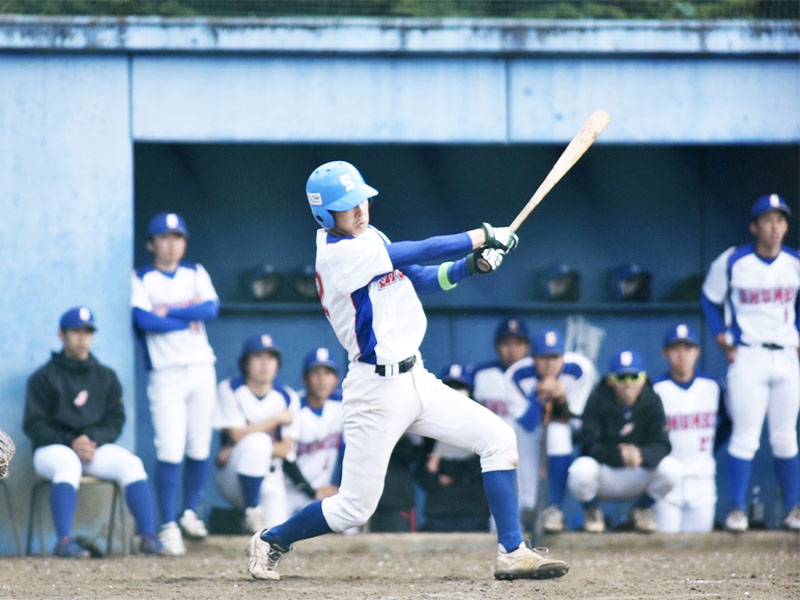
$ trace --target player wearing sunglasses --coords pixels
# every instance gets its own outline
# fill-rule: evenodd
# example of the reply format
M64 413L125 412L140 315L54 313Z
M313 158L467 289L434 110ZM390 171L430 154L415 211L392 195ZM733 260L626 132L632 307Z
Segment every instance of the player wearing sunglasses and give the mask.
M671 449L662 401L652 388L639 353L631 349L621 349L613 355L606 376L596 385L588 399L583 414L583 426L581 436L581 456L571 464L568 475L568 488L584 507L584 531L599 533L605 530L605 521L599 504L600 500L635 501L631 513L631 520L636 530L645 533L656 531L656 522L651 507L655 500L663 498L675 486L681 475L681 463L668 455Z

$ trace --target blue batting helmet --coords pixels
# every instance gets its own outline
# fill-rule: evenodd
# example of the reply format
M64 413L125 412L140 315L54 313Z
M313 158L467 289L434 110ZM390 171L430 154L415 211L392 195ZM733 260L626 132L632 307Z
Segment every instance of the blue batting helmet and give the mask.
M378 191L365 183L361 174L352 164L342 161L333 161L324 164L315 169L309 177L306 186L307 199L314 218L325 229L332 229L335 223L334 218L330 211L346 211L358 205L365 200L378 195Z

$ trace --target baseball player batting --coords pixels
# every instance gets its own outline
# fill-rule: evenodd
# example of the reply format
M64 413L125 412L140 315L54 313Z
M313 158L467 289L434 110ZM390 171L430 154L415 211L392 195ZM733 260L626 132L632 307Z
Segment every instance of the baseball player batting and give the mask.
M725 522L726 529L735 532L745 532L749 525L744 511L753 458L759 445L765 415L769 425L769 439L775 462L776 475L782 491L785 514L781 524L788 529L800 530L798 447L796 430L800 405L800 367L798 363L798 290L800 286L800 253L782 244L788 229L789 207L779 195L773 194L757 198L751 209L750 231L756 243L726 249L711 265L704 283L701 301L707 323L728 362L727 383L729 398L728 410L733 424L732 436L728 448L728 486L731 508Z
M484 487L497 526L498 548L494 575L499 579L562 577L568 570L568 564L542 555L525 546L519 524L516 485L517 448L513 430L490 411L441 382L423 367L419 346L426 330L426 318L417 293L450 290L469 275L494 272L517 243L517 236L508 228L495 228L490 225L457 234L393 243L369 222L370 199L378 194L351 164L339 160L321 165L308 178L306 190L311 211L320 228L317 232L316 278L323 311L349 356L349 368L342 387L343 431L346 445L338 494L310 504L283 524L253 535L247 547L249 573L256 579L279 579L278 563L294 542L334 531L339 532L366 522L378 504L390 455L398 439L406 432L432 438L472 451L480 456Z
M180 530L190 537L202 540L207 534L204 524L196 514L201 492L205 485L212 435L212 417L215 401L216 376L214 366L215 356L207 338L204 322L218 316L219 300L208 274L202 265L183 261L189 232L182 217L174 213L160 213L149 222L147 248L153 255L153 264L133 271L131 278L131 305L137 333L144 344L149 375L147 392L154 429L157 460L155 479L163 526L158 535L167 552L176 555L186 553ZM178 527L176 506L180 471L184 456L184 509Z

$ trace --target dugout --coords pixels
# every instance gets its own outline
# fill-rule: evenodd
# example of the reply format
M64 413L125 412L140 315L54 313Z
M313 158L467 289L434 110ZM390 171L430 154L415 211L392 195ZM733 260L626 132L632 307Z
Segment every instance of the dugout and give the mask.
M601 368L614 347L633 336L654 371L663 329L677 319L701 325L698 303L664 301L672 285L688 274L704 272L710 260L729 245L747 240L746 211L756 194L778 190L799 214L800 117L795 106L800 93L800 35L790 22L757 26L739 22L519 22L462 20L276 19L263 22L179 19L68 19L0 16L0 200L4 211L0 239L5 257L2 281L0 396L4 427L22 441L12 477L16 512L22 516L32 477L29 448L19 428L26 378L56 348L55 319L68 305L91 303L101 324L96 353L118 372L128 396L129 423L121 443L137 450L151 469L154 459L143 372L129 323L129 269L145 261L143 230L150 215L168 208L184 213L191 232L188 258L206 264L222 298L221 318L208 327L221 379L232 374L243 337L255 327L268 329L285 349L284 382L298 386L300 357L311 344L337 345L315 304L288 298L256 304L241 292L240 272L264 261L287 273L313 261L313 226L302 193L309 169L335 156L354 161L381 194L373 212L377 225L396 240L471 227L483 220L510 221L593 109L606 107L613 120L594 148L553 191L522 229L522 246L490 286L467 280L451 293L427 298L429 329L422 351L434 371L450 360L477 360L491 355L491 330L500 316L517 312L532 326L562 325L574 315L606 331L597 355ZM608 300L604 281L611 266L633 259L654 273L652 301L622 305ZM573 305L542 303L534 299L534 274L558 259L582 272L581 300ZM707 370L721 372L721 357L712 347L705 357ZM766 489L775 489L767 462L755 470ZM3 553L13 551L11 532L0 530ZM221 503L209 482L207 505ZM798 245L797 220L788 242Z

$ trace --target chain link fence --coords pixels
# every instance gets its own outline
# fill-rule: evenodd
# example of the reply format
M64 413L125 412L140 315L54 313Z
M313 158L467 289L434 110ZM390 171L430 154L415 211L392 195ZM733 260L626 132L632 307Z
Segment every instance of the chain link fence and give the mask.
M429 17L580 19L700 19L800 20L800 0L309 0L0 0L0 14L124 16L129 15L153 15L165 17L249 17L312 16Z

